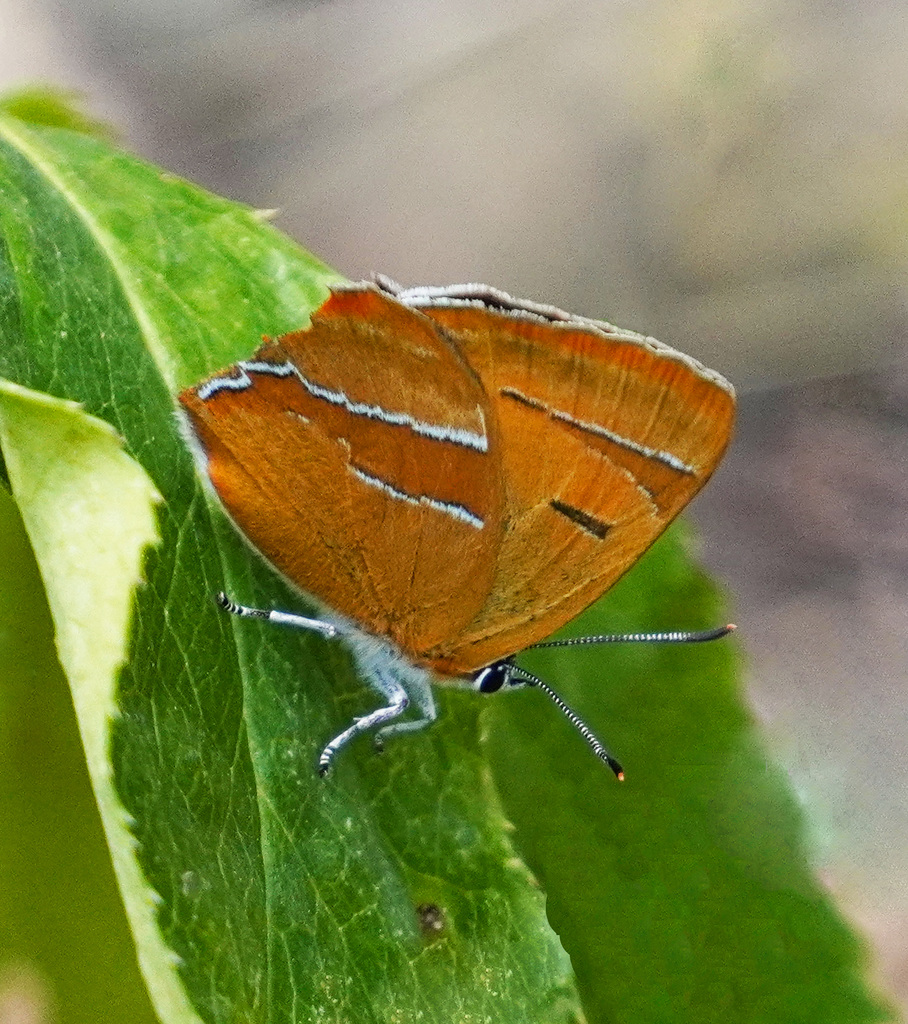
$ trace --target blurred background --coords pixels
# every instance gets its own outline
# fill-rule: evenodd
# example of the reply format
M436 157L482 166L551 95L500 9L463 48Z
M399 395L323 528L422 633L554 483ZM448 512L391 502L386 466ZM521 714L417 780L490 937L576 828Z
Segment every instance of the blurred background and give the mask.
M908 13L898 0L498 0L119 0L0 0L0 90L40 81L79 89L93 112L121 127L124 142L140 154L231 198L279 212L276 224L351 279L379 270L409 284L479 281L654 335L724 372L742 392L738 437L723 467L692 509L707 564L727 588L746 650L752 704L807 810L815 864L873 944L877 976L908 1006L908 315L905 281L908 244Z

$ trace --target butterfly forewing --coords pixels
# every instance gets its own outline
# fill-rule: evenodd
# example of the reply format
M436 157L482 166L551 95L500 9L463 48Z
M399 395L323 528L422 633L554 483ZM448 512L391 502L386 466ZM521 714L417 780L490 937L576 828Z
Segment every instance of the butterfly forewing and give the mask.
M441 296L418 307L450 331L473 370L479 375L499 422L505 501L494 575L485 600L470 623L429 652L429 660L439 672L466 673L539 641L563 625L609 588L640 556L707 480L728 444L734 416L734 392L722 377L658 343L607 325L559 314L557 320L472 303L448 305Z
M264 344L253 357L215 375L180 396L206 460L209 477L226 510L251 543L294 584L370 632L390 639L414 658L457 635L483 606L495 569L503 496L497 422L482 384L447 337L428 319L370 287L337 290L313 317L310 328Z

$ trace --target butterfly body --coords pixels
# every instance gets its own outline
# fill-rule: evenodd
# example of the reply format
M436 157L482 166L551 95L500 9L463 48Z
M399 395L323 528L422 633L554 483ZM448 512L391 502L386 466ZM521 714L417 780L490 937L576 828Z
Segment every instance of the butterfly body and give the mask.
M378 281L336 288L305 329L266 343L252 356L180 394L198 453L218 497L242 533L293 584L336 614L339 631L362 636L353 644L360 666L393 705L412 703L429 719L434 713L428 679L463 680L548 636L608 589L642 554L710 476L730 440L735 392L723 378L680 353L642 336L476 285L404 289L380 277Z

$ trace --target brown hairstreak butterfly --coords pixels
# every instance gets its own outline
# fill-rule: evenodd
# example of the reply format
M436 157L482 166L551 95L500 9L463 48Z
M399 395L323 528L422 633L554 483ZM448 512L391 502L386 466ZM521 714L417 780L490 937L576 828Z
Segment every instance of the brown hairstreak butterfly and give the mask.
M307 328L265 343L252 355L180 394L197 455L230 518L266 560L322 608L323 618L248 608L218 596L227 611L347 639L362 672L385 699L380 708L357 719L325 747L318 764L324 775L338 750L357 734L374 729L377 739L422 727L436 716L430 682L465 683L487 693L506 685L542 687L620 778L621 768L590 730L547 684L515 663L514 654L540 643L606 591L633 564L707 481L729 443L734 416L734 390L721 375L653 339L477 285L403 288L383 277L376 282L335 287ZM724 635L731 626L703 633L669 633L581 638L561 643L599 643L617 640L698 641Z

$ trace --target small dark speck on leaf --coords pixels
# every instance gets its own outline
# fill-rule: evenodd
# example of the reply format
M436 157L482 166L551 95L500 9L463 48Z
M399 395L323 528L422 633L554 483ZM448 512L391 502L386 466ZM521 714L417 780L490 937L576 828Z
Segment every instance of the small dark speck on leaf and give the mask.
M446 922L445 913L438 905L431 903L423 903L416 908L421 930L425 938L429 939L438 936L445 928Z

